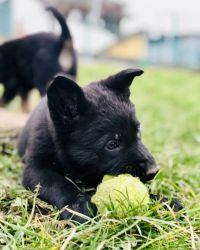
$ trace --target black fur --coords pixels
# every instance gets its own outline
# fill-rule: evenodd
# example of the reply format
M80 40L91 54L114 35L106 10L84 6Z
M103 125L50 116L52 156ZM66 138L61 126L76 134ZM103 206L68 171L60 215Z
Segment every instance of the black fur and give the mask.
M33 191L39 182L41 186L40 193L40 197L49 203L61 208L67 205L71 208L90 216L87 205L95 212L95 207L90 200L90 194L82 192L75 187L69 179L74 182L81 181L80 187L95 188L101 181L105 174L117 175L123 173L129 173L140 178L144 183L154 177L158 170L154 158L142 142L140 133L139 122L136 117L134 105L130 102L129 97L130 94L129 87L134 77L142 74L143 71L135 69L127 69L104 80L92 83L81 89L74 81L59 75L49 87L47 91L47 96L43 99L30 118L21 136L18 147L20 156L24 158L25 166L23 176L23 185ZM69 213L64 211L61 218L69 218Z
M62 72L75 79L77 74L77 59L75 51L72 44L72 40L70 32L63 16L53 7L49 7L47 10L51 11L60 24L62 31L59 37L51 33L39 33L19 39L6 42L0 46L0 81L4 86L5 90L0 101L1 106L8 104L18 93L21 97L24 104L27 100L28 94L33 88L37 88L42 96L46 93L46 88L49 83L57 73ZM71 65L69 69L64 69L59 62L59 58L65 48L70 54ZM69 61L69 58L65 59Z

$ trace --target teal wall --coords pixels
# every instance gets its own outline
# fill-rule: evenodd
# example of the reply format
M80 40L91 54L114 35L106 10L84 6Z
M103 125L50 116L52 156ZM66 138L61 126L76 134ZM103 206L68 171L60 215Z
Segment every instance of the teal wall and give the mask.
M10 0L8 0L1 3L0 4L0 36L3 37L10 37L11 35L11 4Z

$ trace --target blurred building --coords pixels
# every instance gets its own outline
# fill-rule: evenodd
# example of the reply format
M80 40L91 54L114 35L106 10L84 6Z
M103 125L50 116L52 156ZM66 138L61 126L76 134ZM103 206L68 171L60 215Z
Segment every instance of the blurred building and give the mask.
M147 33L142 32L133 34L122 39L120 39L115 43L100 53L99 56L101 57L118 60L123 60L132 61L140 63L160 65L182 67L196 70L200 70L200 34L189 35L171 36L162 36L158 38L154 38L150 37Z
M146 56L146 60L150 63L164 65L174 66L188 68L197 70L200 69L200 32L199 34L195 34L171 36L163 36L158 39L148 39L148 52Z

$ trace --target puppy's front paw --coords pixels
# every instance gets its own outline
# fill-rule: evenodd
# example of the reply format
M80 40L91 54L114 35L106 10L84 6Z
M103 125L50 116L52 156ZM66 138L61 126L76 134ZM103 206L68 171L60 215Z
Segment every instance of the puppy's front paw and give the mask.
M171 208L172 208L174 212L177 212L183 209L182 203L177 199L173 198L171 199L169 204ZM167 202L169 200L167 198L163 198L162 200L161 198L161 203Z
M174 212L177 212L181 210L182 209L183 209L182 203L177 199L173 198L171 200L165 197L162 197L162 198L158 195L150 194L150 198L153 200L159 200L162 205L163 203L163 207L166 208L167 208L166 204L164 203L168 203L171 208L172 208Z
M75 202L68 208L74 211L87 216L88 217L92 217L96 215L97 209L95 205L91 202L91 197L87 194L79 194ZM61 213L60 217L62 220L67 219L71 219L81 223L82 223L88 220L87 219L77 215L74 212L74 214L67 210L66 210Z

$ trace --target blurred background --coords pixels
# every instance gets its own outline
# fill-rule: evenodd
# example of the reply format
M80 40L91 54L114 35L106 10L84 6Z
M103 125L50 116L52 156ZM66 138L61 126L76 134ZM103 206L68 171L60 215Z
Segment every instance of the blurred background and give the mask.
M179 0L170 0L166 1L154 0L149 1L143 0L49 0L0 0L0 43L39 32L52 32L60 35L60 27L52 14L46 11L45 7L50 5L55 7L65 16L73 37L74 46L78 53L78 83L83 85L94 80L98 80L127 67L140 67L146 72L141 78L137 79L140 83L133 86L135 95L131 97L138 107L138 111L142 120L152 124L152 120L169 119L169 129L172 130L171 121L181 113L185 113L185 106L191 107L190 102L186 100L186 95L191 94L187 98L199 99L200 87L200 14L200 4L198 0L183 1ZM13 111L21 111L19 97L15 99L6 109ZM40 99L39 95L35 90L32 100L33 109ZM3 120L2 109L0 115L0 124L14 124L7 117ZM0 83L0 96L3 92L3 87ZM195 126L200 127L199 123L195 120ZM192 107L196 110L195 100ZM151 114L148 108L151 103ZM12 116L16 124L17 119ZM188 112L193 112L191 108ZM166 113L170 116L168 119Z
M40 31L51 31L59 33L59 28L55 19L50 14L45 11L45 6L50 5L56 6L65 16L70 27L73 35L75 46L80 56L90 58L103 59L101 58L129 62L134 62L145 65L165 65L199 70L200 66L200 17L199 13L200 5L198 0L183 1L181 0L170 0L166 1L154 0L149 1L141 0L71 0L0 0L0 42L10 39L20 37Z

